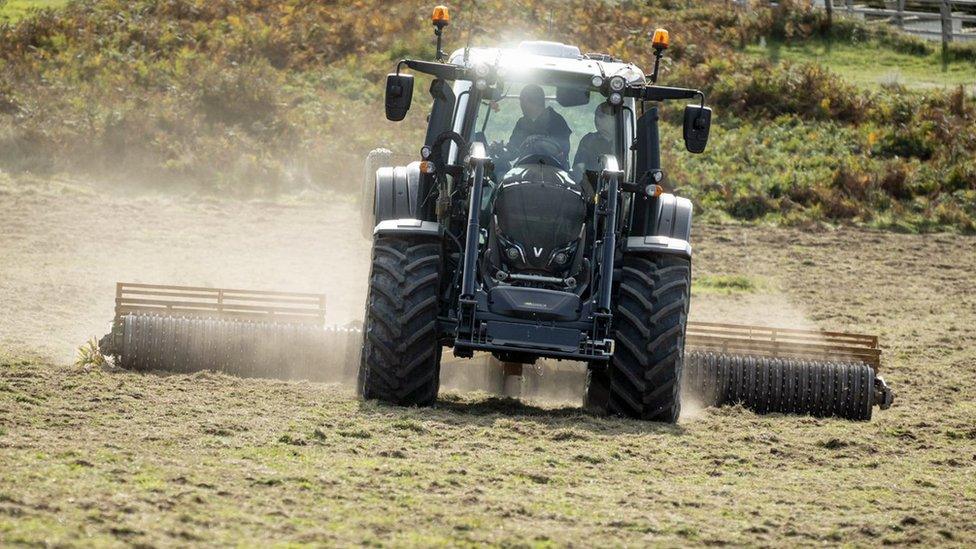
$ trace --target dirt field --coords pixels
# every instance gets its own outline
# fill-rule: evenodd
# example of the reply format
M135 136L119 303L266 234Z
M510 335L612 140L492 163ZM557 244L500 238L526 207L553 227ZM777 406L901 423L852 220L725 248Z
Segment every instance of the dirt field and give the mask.
M70 365L75 346L108 330L115 280L327 292L331 320L341 322L360 317L368 251L354 229L352 204L314 194L271 203L152 197L82 184L0 184L0 537L0 544L166 545L288 542L320 544L391 543L416 546L486 542L507 545L667 545L976 544L976 284L976 238L947 235L914 236L848 229L826 231L708 226L696 228L694 318L877 332L883 338L885 377L897 392L895 406L866 423L759 415L739 409L688 410L677 427L589 417L573 407L545 402L528 405L480 394L446 394L433 410L404 410L359 403L346 386L236 379L209 373L191 375L139 374ZM702 283L719 275L745 275L753 289L726 291Z

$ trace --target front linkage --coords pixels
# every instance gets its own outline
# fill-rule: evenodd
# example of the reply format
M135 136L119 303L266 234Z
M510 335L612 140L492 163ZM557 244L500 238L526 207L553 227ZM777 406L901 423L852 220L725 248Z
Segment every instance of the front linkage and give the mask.
M472 143L468 162L471 176L465 245L462 263L462 280L457 309L457 324L453 335L454 355L461 357L471 357L476 350L498 353L531 353L535 356L586 361L607 361L613 352L611 303L613 287L614 258L617 251L617 223L620 184L623 174L613 155L603 156L604 169L597 175L599 200L593 216L601 218L603 233L592 249L591 264L598 266L596 278L599 282L596 298L582 305L591 313L578 320L542 322L544 315L535 320L525 321L489 312L487 304L488 295L477 286L477 269L481 238L480 215L484 193L485 173L491 162L482 143ZM553 293L537 292L536 299L559 298Z

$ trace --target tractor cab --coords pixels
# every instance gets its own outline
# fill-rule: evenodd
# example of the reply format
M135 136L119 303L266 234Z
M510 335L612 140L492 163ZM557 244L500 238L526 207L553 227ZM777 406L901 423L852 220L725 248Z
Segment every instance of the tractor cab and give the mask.
M486 241L478 266L488 290L511 306L510 288L532 287L575 294L576 298L560 300L561 305L574 303L589 289L590 265L587 254L595 240L593 230L594 181L585 174L600 172L603 154L623 159L624 171L633 165L629 148L623 145L633 140L634 98L623 98L617 109L603 93L607 79L617 77L622 83L644 82L644 75L635 65L599 61L582 56L577 48L551 42L525 42L513 49L476 48L456 51L451 60L462 64L465 58L488 77L505 75L505 80L487 88L476 103L470 93L479 86L479 81L456 81L451 88L458 104L451 129L467 140L484 145L490 160L481 211L481 224ZM529 309L525 316L535 318L540 311ZM452 147L448 154L455 161L458 148ZM518 308L508 307L508 311L519 315ZM562 312L555 316L572 316Z
M444 289L450 297L442 317L458 326L450 343L461 357L478 350L585 360L609 360L613 345L609 336L613 254L625 246L689 254L690 202L663 194L655 101L702 96L697 90L652 86L641 68L603 54L584 54L575 46L539 41L522 43L513 48L465 48L455 51L446 62L404 60L388 78L386 108L391 121L405 117L414 76L400 73L403 66L435 77L429 88L433 103L420 162L405 170L405 191L412 193L410 171L416 169L416 196L402 217L392 208L378 207L374 231L394 230L397 218L427 220L458 240L458 286ZM711 112L700 103L688 106L691 134L706 135ZM568 326L539 326L539 321L572 323ZM656 234L662 221L667 234ZM667 43L655 49L658 59ZM527 336L501 336L510 331ZM471 181L480 168L480 182Z

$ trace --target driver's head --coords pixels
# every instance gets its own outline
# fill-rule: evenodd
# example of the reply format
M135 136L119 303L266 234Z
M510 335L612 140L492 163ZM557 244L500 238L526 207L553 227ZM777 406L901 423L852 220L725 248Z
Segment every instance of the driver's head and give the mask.
M594 124L599 134L603 137L608 140L613 138L614 124L613 114L611 105L607 102L602 103L596 108L594 116Z
M520 93L520 105L524 115L533 120L537 119L545 110L545 94L543 89L539 85L530 84L523 87Z

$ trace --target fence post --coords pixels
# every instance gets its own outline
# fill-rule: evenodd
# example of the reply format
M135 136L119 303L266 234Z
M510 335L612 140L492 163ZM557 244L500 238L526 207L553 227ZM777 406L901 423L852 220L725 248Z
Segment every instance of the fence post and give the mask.
M833 0L824 0L824 5L827 13L827 17L828 29L832 29L833 15Z
M846 0L845 2L847 10L849 14L853 13L853 9L854 5L853 4L853 0Z
M897 13L896 20L898 28L904 29L904 20L905 0L897 0Z
M942 36L942 59L943 71L947 71L949 58L948 46L952 39L952 25L951 4L951 0L942 0L940 6L940 13Z

